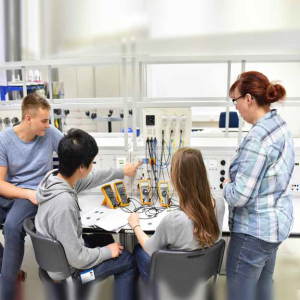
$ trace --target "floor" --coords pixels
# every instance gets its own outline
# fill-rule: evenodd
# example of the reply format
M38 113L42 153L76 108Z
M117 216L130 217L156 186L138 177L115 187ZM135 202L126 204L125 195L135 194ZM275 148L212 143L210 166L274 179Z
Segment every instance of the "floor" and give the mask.
M294 239L290 238L282 244L278 252L275 274L275 300L300 300L300 285L299 281L300 277L300 239ZM45 300L43 292L43 287L38 277L37 271L38 267L36 263L32 246L29 238L27 236L25 244L25 256L22 267L28 274L28 278L26 282L25 289L26 295L25 300ZM113 278L110 278L97 286L101 291L95 299L103 299L107 300L111 299L111 292L113 284ZM217 299L220 300L225 299L225 290L226 276L220 276L218 283L218 295ZM3 242L2 234L0 234L0 241Z

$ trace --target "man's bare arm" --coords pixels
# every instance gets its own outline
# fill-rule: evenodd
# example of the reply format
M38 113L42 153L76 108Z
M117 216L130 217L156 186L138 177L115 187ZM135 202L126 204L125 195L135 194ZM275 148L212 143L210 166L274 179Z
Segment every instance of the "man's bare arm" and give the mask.
M7 167L1 166L0 167L0 195L8 199L27 199L33 203L33 204L37 205L36 196L36 191L20 188L11 184L7 182L6 181Z

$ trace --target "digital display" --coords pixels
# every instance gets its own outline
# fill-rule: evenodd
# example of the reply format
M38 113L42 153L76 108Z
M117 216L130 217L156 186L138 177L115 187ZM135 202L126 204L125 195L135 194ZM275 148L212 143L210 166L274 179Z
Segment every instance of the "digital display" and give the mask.
M117 190L117 192L122 203L123 204L127 204L129 203L129 199L127 198L126 191L125 187L124 182L118 182L120 183L116 183L115 186Z
M168 188L168 183L161 183L160 186L162 188Z
M110 186L106 186L105 188L104 186L104 189L107 194L112 193L113 193L111 187Z
M149 187L149 183L146 181L144 181L140 183L142 187Z
M112 186L107 186L103 188L105 189L104 190L106 194L109 198L112 204L112 205L116 205L118 204L116 200L115 196L111 187Z
M123 183L120 183L116 184L116 186L119 190L120 189L124 188L124 184Z

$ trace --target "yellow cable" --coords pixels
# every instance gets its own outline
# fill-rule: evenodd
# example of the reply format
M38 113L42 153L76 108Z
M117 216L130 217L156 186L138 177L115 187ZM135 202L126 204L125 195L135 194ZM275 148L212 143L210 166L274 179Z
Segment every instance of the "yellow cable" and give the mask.
M176 153L175 152L175 138L173 141L172 150L172 154Z

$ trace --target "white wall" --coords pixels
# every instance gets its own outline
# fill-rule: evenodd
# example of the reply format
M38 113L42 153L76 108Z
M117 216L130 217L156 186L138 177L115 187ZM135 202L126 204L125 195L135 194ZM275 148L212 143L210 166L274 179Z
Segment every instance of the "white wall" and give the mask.
M149 91L148 95L151 97L227 97L227 64L194 64L192 65L152 65L151 69L148 73ZM300 63L246 63L246 71L255 70L261 72L267 76L270 81L279 81L285 88L287 92L287 101L289 101L289 97L300 97L299 83L300 77ZM199 122L205 122L204 127L207 127L207 121L218 122L220 112L225 111L225 108L216 108L208 107L204 108L194 107L192 110L193 120L197 121L199 126ZM278 107L278 111L285 120L294 134L300 134L300 124L299 122L300 108L293 108L287 107L283 104ZM241 72L241 64L233 63L231 73L231 84L235 81L237 77ZM219 126L215 122L213 126ZM232 105L231 110L235 110Z
M124 39L130 40L133 36L137 42L137 52L150 54L169 53L228 53L250 54L257 53L294 53L300 50L300 40L296 38L300 31L300 20L298 16L300 8L300 2L296 0L254 0L250 1L232 0L188 0L184 1L162 0L113 0L109 1L103 0L40 0L23 0L24 27L23 51L27 60L36 58L93 56L117 54L123 53L121 44Z
M58 57L75 57L84 56L95 47L101 49L102 54L121 54L121 44L124 37L130 38L133 34L138 37L146 35L147 27L147 1L133 0L88 0L84 1L78 0L23 0L23 8L24 20L23 24L24 32L24 38L23 45L24 59L34 59L42 57L44 59ZM40 44L37 49L36 44Z
M183 1L161 0L144 1L136 0L89 0L85 1L75 0L23 0L24 27L23 49L24 59L61 58L122 54L122 41L135 37L137 54L156 55L185 55L190 54L203 55L226 54L285 54L300 53L300 21L299 16L300 2L296 0L254 0L250 1L230 0L191 0ZM226 66L207 66L182 66L176 72L177 66L156 66L149 79L150 95L181 96L226 96ZM95 97L120 96L122 87L119 67L108 67L100 69L94 68L61 70L60 79L65 85L65 97ZM297 86L299 70L298 66L293 67L251 66L251 68L260 69L272 79L282 79L289 96L298 96ZM285 108L280 111L292 126L297 130L296 118L298 110ZM240 64L232 64L232 83L240 71ZM195 114L211 112L211 108L203 109L194 109ZM213 120L219 115L219 109L213 109ZM113 124L118 132L122 124ZM106 127L106 124L98 124L98 129ZM106 115L108 111L101 110L99 114Z
M271 80L278 81L285 87L287 94L287 102L289 101L288 97L300 97L299 80L300 82L300 63L292 63L270 64L257 64L252 63L246 65L246 71L255 70L262 72ZM290 107L285 107L284 103L278 107L278 111L294 134L300 134L300 121L299 123L300 108Z
M253 0L249 1L233 0L188 0L184 1L164 0L153 0L150 6L151 10L150 24L151 32L151 37L155 38L178 37L204 35L224 34L258 32L278 31L294 29L300 29L299 13L300 7L300 2L296 0Z

